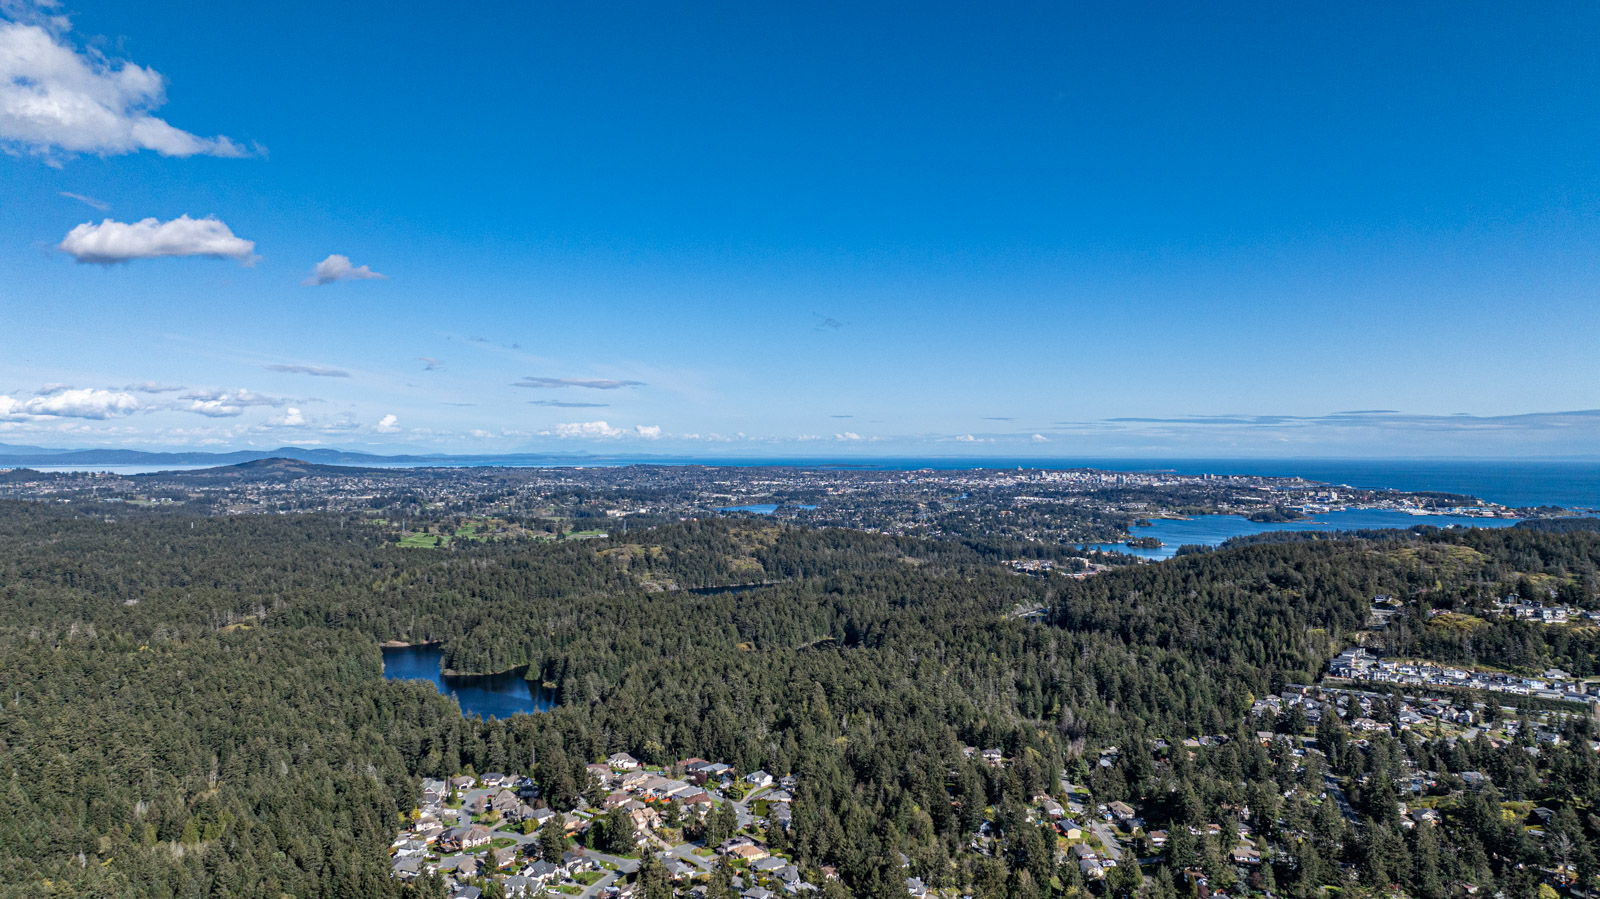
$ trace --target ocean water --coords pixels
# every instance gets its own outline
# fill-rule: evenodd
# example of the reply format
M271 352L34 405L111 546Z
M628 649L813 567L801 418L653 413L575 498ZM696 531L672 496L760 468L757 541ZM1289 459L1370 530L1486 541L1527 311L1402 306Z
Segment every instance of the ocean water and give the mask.
M1216 546L1233 537L1280 531L1324 531L1380 529L1405 529L1421 525L1440 527L1460 526L1493 528L1514 525L1517 519L1490 519L1462 516L1431 515L1421 516L1394 510L1347 510L1319 514L1309 520L1290 522L1253 522L1244 517L1232 515L1204 515L1182 520L1158 519L1146 527L1133 527L1130 532L1136 537L1156 537L1165 545L1157 548L1134 548L1115 543L1091 544L1088 548L1109 550L1157 560L1171 558L1182 545Z
M441 669L443 650L435 645L383 647L383 676L388 679L403 680L425 680L433 683L441 694L452 696L457 700L464 714L475 715L487 719L501 719L515 714L544 712L555 706L554 698L515 672L480 676L445 676Z

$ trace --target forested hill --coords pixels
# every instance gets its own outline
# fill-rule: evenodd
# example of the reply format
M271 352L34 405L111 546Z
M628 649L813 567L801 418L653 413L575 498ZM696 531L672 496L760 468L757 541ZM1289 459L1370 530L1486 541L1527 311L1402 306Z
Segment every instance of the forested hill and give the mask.
M1250 702L1288 682L1310 680L1365 622L1374 594L1425 595L1449 606L1525 582L1594 597L1600 534L1509 531L1241 547L1078 580L1021 577L972 546L750 522L690 522L605 540L461 545L449 550L401 549L362 521L332 515L204 517L103 506L0 505L0 769L11 814L0 820L0 894L124 896L398 896L385 851L399 814L415 803L416 778L464 770L531 770L553 805L577 797L586 761L623 748L654 764L693 755L799 775L792 834L772 836L807 867L838 866L829 893L904 897L900 852L928 883L1018 899L1040 899L1069 889L1054 861L1022 848L985 857L965 849L990 808L1012 828L1011 809L1059 789L1061 773L1108 745L1126 746L1124 766L1095 774L1163 793L1187 788L1211 799L1234 788L1203 773L1154 776L1137 746L1211 733L1250 743ZM552 713L487 723L463 718L427 685L381 680L379 641L442 641L452 668L485 672L529 665L530 676L553 684L562 704ZM999 746L1013 763L999 770L966 757L962 746ZM685 587L771 583L747 592L700 595ZM1323 848L1332 867L1359 850L1336 839ZM1043 621L1012 613L1044 608Z

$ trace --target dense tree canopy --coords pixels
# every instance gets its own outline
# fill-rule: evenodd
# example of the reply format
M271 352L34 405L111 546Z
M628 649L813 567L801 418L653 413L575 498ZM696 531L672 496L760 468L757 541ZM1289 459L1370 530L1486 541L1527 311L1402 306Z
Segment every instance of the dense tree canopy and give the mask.
M1364 624L1372 597L1383 592L1466 611L1508 590L1541 590L1587 606L1595 603L1600 535L1511 530L1253 544L1079 580L1020 577L982 546L743 522L682 522L603 541L488 544L442 551L397 548L359 520L333 515L207 517L110 507L13 504L0 507L0 770L13 813L0 820L0 874L7 895L34 895L43 881L96 896L386 896L402 891L388 876L385 850L399 816L415 803L417 777L496 769L532 772L553 799L574 800L584 789L582 763L623 748L653 764L693 755L800 776L789 848L806 866L837 865L847 888L865 896L904 895L900 853L931 883L1008 896L1044 896L1077 883L1020 808L1076 770L1097 795L1137 797L1177 823L1249 797L1253 806L1281 811L1266 834L1301 847L1303 864L1277 873L1293 883L1331 882L1341 864L1366 864L1377 880L1415 877L1418 896L1468 874L1511 877L1513 858L1543 859L1541 847L1518 847L1490 818L1426 837L1394 826L1391 780L1394 734L1347 752L1330 724L1328 766L1375 786L1352 796L1366 823L1357 826L1293 791L1321 784L1249 738L1251 701L1288 683L1310 681ZM464 718L428 685L382 680L379 641L440 641L451 669L484 672L523 668L561 699L553 712L492 722ZM1390 634L1397 646L1464 659L1490 655L1593 668L1593 637L1522 631L1499 623L1463 638L1437 634L1417 619ZM1593 754L1541 756L1442 744L1411 747L1446 771L1497 768L1496 784L1535 796L1551 778L1594 797ZM1173 758L1146 746L1204 734L1234 735L1223 750ZM1111 891L1160 890L1179 876L1177 862L1108 883ZM991 859L964 850L983 820L1005 835L1006 851ZM1001 747L1012 764L994 769L963 754L963 746ZM1595 820L1563 821L1577 854L1594 842ZM1204 842L1170 850L1211 865L1219 846ZM1125 747L1112 766L1085 766L1103 746ZM769 585L738 592L695 591L728 583Z

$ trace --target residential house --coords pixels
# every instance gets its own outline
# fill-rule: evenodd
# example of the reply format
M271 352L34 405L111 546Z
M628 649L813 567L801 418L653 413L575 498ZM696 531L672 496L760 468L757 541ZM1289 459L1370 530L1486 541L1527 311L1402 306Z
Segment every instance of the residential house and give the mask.
M773 856L769 856L756 860L749 865L749 869L758 872L772 874L782 869L788 865L787 861L781 858Z
M491 836L489 829L480 825L472 824L470 825L460 825L444 832L439 838L438 843L440 849L444 851L459 851L475 848L490 842Z
M419 856L396 857L391 866L393 876L404 881L412 880L421 874L423 866L423 858Z
M1134 809L1122 801L1114 801L1107 804L1106 808L1116 823L1125 829L1131 829L1142 825L1142 821L1138 818Z
M691 879L699 873L700 869L678 858L665 858L665 868L670 878L677 882Z
M1262 863L1261 854L1255 846L1245 843L1241 843L1230 852L1230 858L1235 864L1257 866Z
M531 884L540 885L559 881L563 874L563 869L554 863L547 861L538 861L524 868L524 875Z

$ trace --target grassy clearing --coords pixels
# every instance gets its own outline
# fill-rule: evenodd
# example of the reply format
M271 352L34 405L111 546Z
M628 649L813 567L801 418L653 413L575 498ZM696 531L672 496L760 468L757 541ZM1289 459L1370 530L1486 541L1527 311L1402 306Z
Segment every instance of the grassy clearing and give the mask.
M452 539L450 536L422 533L402 535L398 542L398 546L410 548L441 548L449 545Z

